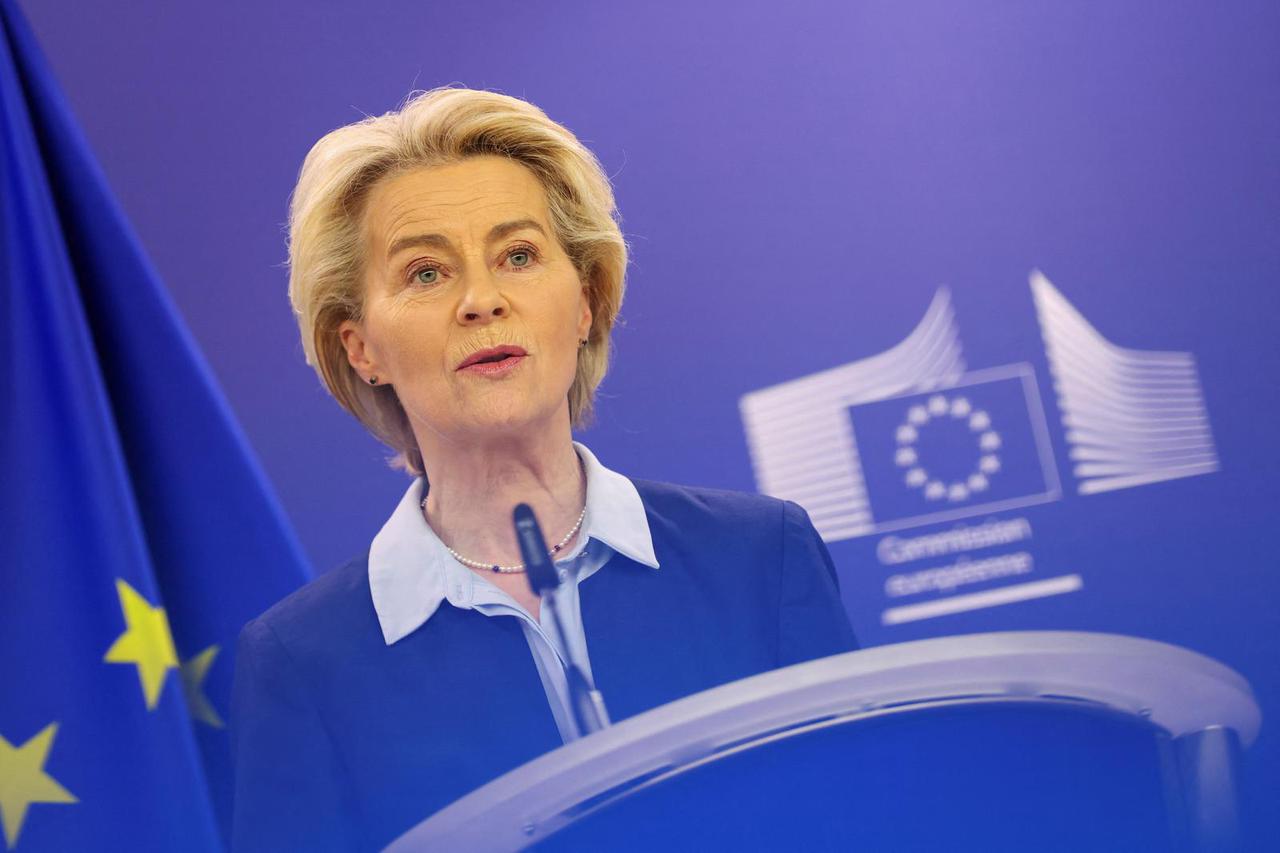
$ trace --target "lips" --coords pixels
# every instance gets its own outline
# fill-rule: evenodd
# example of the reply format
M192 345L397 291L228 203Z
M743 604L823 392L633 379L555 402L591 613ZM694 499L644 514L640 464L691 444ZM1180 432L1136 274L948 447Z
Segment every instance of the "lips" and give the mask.
M501 345L476 352L464 359L455 370L461 370L476 364L485 363L500 362L513 357L521 357L528 354L522 347L507 345Z

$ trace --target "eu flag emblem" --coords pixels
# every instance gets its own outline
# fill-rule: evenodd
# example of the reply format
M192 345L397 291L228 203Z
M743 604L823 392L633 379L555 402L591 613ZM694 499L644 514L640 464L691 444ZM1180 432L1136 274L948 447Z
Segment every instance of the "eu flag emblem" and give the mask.
M1028 366L1018 365L968 375L955 385L849 406L855 446L877 531L903 528L1056 499L1059 485L1034 376Z

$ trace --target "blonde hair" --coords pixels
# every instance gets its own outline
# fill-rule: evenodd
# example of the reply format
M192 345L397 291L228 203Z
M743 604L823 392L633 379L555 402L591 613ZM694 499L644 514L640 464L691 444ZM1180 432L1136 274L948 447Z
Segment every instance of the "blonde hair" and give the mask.
M545 189L553 231L584 282L593 319L586 346L579 348L576 375L567 397L572 425L577 429L592 423L595 392L608 370L611 332L622 303L628 248L622 235L611 185L596 157L568 130L529 102L500 93L449 86L410 94L400 109L330 131L312 147L302 166L289 208L289 296L299 327L306 358L337 402L396 452L392 464L418 476L425 474L423 459L407 415L393 387L366 385L351 366L337 330L344 320L361 321L363 313L364 244L362 222L368 195L376 182L412 169L440 165L479 155L502 155L529 168Z

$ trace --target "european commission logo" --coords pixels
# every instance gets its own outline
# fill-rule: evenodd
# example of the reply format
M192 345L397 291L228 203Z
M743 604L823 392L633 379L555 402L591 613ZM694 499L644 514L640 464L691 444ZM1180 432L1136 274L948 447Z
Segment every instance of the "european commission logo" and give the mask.
M880 534L873 557L891 573L884 580L883 624L891 625L1078 591L1084 582L1076 571L1041 578L1029 545L1031 526L1027 517L998 517L1002 512L1058 500L1063 492L1034 368L1022 363L968 373L948 290L937 292L920 324L900 344L883 353L745 395L739 404L759 491L802 504L827 543ZM1074 489L1084 496L1214 472L1219 465L1194 359L1191 353L1127 349L1111 343L1037 270L1030 279ZM950 522L949 528L914 534L892 532ZM957 521L980 514L984 520Z

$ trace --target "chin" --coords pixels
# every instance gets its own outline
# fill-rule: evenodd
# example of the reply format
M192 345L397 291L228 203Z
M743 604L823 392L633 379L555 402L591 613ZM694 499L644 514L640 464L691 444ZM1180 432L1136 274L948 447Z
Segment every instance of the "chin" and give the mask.
M528 427L548 417L550 413L531 406L523 401L511 401L506 405L497 405L487 404L475 410L467 420L472 430L478 432L497 430L514 430Z

